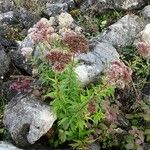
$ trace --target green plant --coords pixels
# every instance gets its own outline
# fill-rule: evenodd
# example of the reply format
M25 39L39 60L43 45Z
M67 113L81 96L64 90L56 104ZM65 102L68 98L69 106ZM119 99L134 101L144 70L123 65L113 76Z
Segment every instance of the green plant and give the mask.
M49 91L45 97L50 97L54 100L50 103L53 109L57 116L58 120L57 127L59 140L58 142L59 144L63 143L67 141L73 141L77 144L71 144L72 146L80 148L88 145L84 145L85 143L88 144L92 141L96 140L94 139L90 140L89 135L93 133L93 129L87 127L90 121L95 127L105 118L104 111L102 108L102 101L108 96L113 96L114 94L114 88L105 84L99 84L96 86L90 86L90 88L86 88L84 89L81 87L76 75L74 71L75 65L76 65L74 61L66 67L64 71L60 73L52 71L54 73L44 71L46 78L43 78L45 83L47 83L47 79L49 83L50 81L52 86L50 93ZM81 142L82 140L84 144L81 147Z

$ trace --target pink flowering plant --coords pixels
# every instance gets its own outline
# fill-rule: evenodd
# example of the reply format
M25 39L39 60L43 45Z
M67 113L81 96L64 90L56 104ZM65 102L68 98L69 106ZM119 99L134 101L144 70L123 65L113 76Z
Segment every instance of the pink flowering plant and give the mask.
M122 134L119 129L119 115L124 111L119 107L126 102L121 102L120 97L122 98L122 94L118 99L115 92L118 91L128 90L130 86L133 86L133 81L132 77L135 72L133 65L129 67L130 63L124 62L120 60L115 60L110 63L104 72L104 77L100 79L97 83L90 84L86 87L81 86L76 73L75 74L75 69L78 63L76 59L75 60L76 55L89 52L90 49L89 42L83 34L77 33L73 30L67 28L61 30L61 32L58 32L55 27L50 24L49 20L45 19L42 19L28 31L29 35L36 47L38 45L42 53L40 60L41 64L37 66L38 70L38 75L39 79L43 85L47 85L47 89L44 94L43 98L48 98L51 100L50 105L57 116L56 129L54 136L56 135L56 138L49 139L52 144L57 143L56 147L57 146L66 142L71 143L72 148L81 149L88 149L88 147L92 142L96 141L100 142L103 148L111 148L121 143L118 137ZM149 54L149 49L147 45L139 45L137 52L139 53L138 57L142 56L141 60L146 61ZM31 48L25 48L21 50L23 55L27 57L31 56L33 52ZM12 88L16 88L15 84ZM141 146L142 142L138 145Z

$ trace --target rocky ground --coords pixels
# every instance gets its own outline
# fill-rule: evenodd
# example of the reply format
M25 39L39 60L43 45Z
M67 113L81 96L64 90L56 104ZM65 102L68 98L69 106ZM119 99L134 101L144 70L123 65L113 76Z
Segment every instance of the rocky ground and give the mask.
M91 50L87 53L79 54L76 59L80 62L75 69L82 86L86 86L90 83L96 81L110 62L120 60L122 55L126 56L126 51L129 46L135 45L139 42L143 42L150 45L150 4L149 0L114 0L116 1L104 0L29 0L24 1L20 0L0 0L0 105L0 150L8 150L31 149L48 150L54 148L49 148L48 139L47 135L56 120L57 116L54 115L49 105L49 103L43 102L39 96L46 88L41 86L37 79L37 69L32 62L32 60L23 56L21 49L28 47L34 49L33 58L37 59L42 56L38 49L28 35L28 30L43 17L49 19L58 32L61 28L60 20L58 16L63 12L68 12L73 16L74 20L68 16L68 20L64 17L63 23L69 24L72 30L83 33L89 39ZM149 103L150 99L150 73L146 78L147 81L141 90L144 97ZM121 122L120 129L128 128L130 126L126 120L121 118ZM97 150L101 149L99 144L95 143L88 148L92 150ZM143 143L143 149L147 150L150 149L149 143L147 141ZM122 110L126 109L127 103L121 105ZM63 145L61 149L67 149L68 145ZM129 98L128 92L124 97L124 99ZM146 125L149 126L149 121Z

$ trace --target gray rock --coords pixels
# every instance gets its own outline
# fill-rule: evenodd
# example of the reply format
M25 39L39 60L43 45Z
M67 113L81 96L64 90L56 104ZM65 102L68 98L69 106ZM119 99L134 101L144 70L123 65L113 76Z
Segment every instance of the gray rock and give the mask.
M15 10L3 13L0 14L0 22L10 25L14 25L19 24L21 28L22 27L26 29L28 29L34 25L40 18L37 14L32 13L23 8L19 8L21 9L15 9Z
M3 79L5 74L9 71L10 59L9 58L3 49L0 48L0 78Z
M137 16L135 15L127 15L123 17L117 22L110 26L103 32L95 38L92 39L92 41L105 42L107 42L118 48L119 47L124 47L133 43L136 36L140 31L144 28L145 24L143 20Z
M0 23L1 21L4 22L6 20L8 20L8 22L11 22L13 18L14 14L14 12L12 11L8 11L10 12L1 13L0 16Z
M89 7L91 7L91 9L95 10L95 11L100 13L105 11L109 9L126 10L131 10L139 8L145 5L146 5L146 0L114 0L116 1L108 0L83 0L81 3L81 10L83 11L87 9Z
M0 14L2 12L6 12L12 10L14 8L14 4L13 0L0 0Z
M17 42L13 40L7 39L0 36L0 47L4 47L2 48L0 48L1 49L5 49L3 50L7 53L12 49L16 49L18 46ZM5 30L4 32L6 33Z
M30 39L28 35L21 43L19 47L19 49L27 47L30 47L34 49L34 44L31 39L31 37Z
M150 150L150 144L148 143L144 143L143 146L143 150Z
M2 141L0 141L0 150L20 150L22 149L18 148L10 143Z
M101 150L100 144L95 142L91 144L88 148L90 150Z
M26 59L21 53L20 50L15 51L17 50L11 50L9 53L10 58L11 60L15 65L17 67L23 71L30 75L32 75L32 65L31 60Z
M66 3L58 3L54 4L48 3L46 5L46 10L43 12L45 13L49 16L54 16L60 14L62 12L68 11L68 7Z
M93 49L94 50L86 54L82 54L78 56L79 62L80 60L80 65L78 66L77 67L75 71L77 73L78 77L81 82L83 86L91 82L92 82L97 79L102 72L107 66L110 62L114 60L118 60L119 59L119 55L115 48L111 45L107 43L96 43L96 44Z
M44 9L44 13L48 15L49 16L55 16L61 13L62 12L66 12L75 8L76 6L75 2L73 1L75 0L49 0L51 1L47 0L46 0L46 4Z
M8 104L5 109L4 114L3 122L6 127L9 131L12 137L16 144L22 147L29 146L27 145L33 144L42 136L47 133L50 128L51 128L53 124L56 119L55 115L52 112L49 105L44 104L43 102L31 95L30 94L26 95L19 94L11 100Z
M149 18L150 20L150 5L146 6L143 10L142 13L145 18Z

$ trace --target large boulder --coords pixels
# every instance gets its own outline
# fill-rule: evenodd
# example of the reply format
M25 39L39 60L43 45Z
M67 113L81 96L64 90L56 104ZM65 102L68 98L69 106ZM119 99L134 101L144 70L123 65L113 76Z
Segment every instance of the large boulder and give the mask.
M52 112L49 105L46 104L41 101L36 97L31 94L24 95L20 94L18 94L9 102L5 109L3 121L4 124L9 131L13 140L14 140L16 144L22 147L29 146L27 145L33 144L43 136L43 135L47 133L52 126L54 122L56 119L56 117Z

